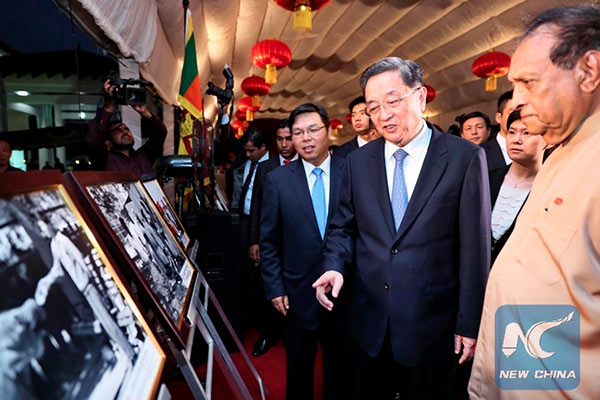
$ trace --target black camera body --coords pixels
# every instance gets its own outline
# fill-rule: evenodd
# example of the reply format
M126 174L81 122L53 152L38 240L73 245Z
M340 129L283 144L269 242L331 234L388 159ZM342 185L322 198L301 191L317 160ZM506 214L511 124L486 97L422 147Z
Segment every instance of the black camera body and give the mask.
M146 91L145 87L153 87L152 83L147 81L134 79L122 79L116 76L110 76L109 81L110 85L116 86L112 93L112 98L116 104L133 106L146 104ZM139 85L139 88L131 87L135 85Z
M223 74L226 79L226 88L222 89L211 82L208 82L208 88L205 93L217 97L218 102L221 107L225 107L232 99L233 95L234 77L232 72L227 64L225 64Z

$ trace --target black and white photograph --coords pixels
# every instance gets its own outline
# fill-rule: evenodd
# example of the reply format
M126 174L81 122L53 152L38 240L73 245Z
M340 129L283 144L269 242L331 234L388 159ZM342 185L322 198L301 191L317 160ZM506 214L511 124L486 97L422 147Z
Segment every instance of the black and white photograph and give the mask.
M97 243L65 193L59 188L20 194L8 199L0 199L0 391L2 399L93 399L148 398L156 388L165 356L128 294L117 284L113 269L108 264Z
M190 239L179 219L176 215L165 193L156 179L150 180L143 183L144 187L150 196L161 216L183 249L186 249L190 241Z
M139 270L173 322L178 325L184 310L186 298L194 271L190 263L154 210L152 205L144 193L143 188L136 183L108 183L87 187L88 192L98 206L114 232Z

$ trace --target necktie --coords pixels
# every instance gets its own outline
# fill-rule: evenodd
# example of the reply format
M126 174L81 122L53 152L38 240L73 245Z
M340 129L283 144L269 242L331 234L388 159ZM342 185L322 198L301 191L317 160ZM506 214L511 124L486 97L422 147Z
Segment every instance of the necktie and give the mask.
M286 165L292 162L291 160L285 160L284 158L283 163L285 165Z
M244 182L240 196L239 210L240 214L244 212L245 199L247 194L252 177L256 168L259 162L253 161L250 167L249 172Z
M403 163L408 154L402 149L398 149L394 154L396 161L394 172L393 187L391 201L394 220L395 229L397 232L400 225L408 204L408 198L403 169Z
M323 170L318 167L313 169L312 173L316 176L316 179L312 191L312 201L315 214L319 230L322 238L324 237L327 215L326 203L325 196L324 185L322 177Z

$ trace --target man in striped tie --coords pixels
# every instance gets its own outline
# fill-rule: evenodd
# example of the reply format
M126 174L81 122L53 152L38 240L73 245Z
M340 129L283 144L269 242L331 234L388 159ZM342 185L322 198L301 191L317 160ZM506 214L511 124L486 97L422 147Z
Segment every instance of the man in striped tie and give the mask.
M318 105L307 103L298 107L290 114L288 125L292 134L292 140L300 158L284 167L276 169L268 174L264 193L261 223L260 246L261 265L266 294L274 306L285 318L284 340L286 347L287 369L287 399L313 399L313 369L318 343L323 351L324 391L323 399L346 398L344 379L347 350L343 348L345 332L341 325L339 312L331 314L324 312L316 300L311 285L322 272L321 256L324 241L328 234L327 223L337 209L339 190L345 164L344 159L332 156L328 152L330 128L329 118L324 108Z

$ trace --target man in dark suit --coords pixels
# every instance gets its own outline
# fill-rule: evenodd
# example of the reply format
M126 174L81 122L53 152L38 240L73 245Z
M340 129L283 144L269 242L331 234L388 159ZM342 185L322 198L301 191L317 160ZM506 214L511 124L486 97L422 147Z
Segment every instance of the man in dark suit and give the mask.
M364 96L359 96L349 104L349 108L351 115L351 120L352 126L357 136L349 141L333 150L333 155L341 157L346 157L351 152L363 146L372 140L372 136L370 133L369 118L366 114L366 105Z
M276 139L278 155L270 158L266 161L259 163L257 170L253 189L250 215L249 252L249 258L257 264L260 262L259 244L260 234L260 224L263 194L267 174L280 166L286 165L298 158L293 142L287 119L280 121L276 134ZM253 356L257 357L265 353L276 341L279 334L279 319L277 313L265 297L264 286L259 272L256 281L254 298L258 301L256 313L257 318L256 323L260 336L253 349Z
M388 399L399 393L402 399L449 399L451 372L457 361L464 364L474 353L490 257L490 208L488 178L484 152L478 145L441 132L422 120L426 95L421 68L415 62L390 56L379 61L363 71L361 82L371 119L383 137L349 155L337 213L330 223L323 264L325 272L314 284L319 302L328 310L333 310L333 302L326 296L346 295L351 333L357 344L353 363L356 367L356 398Z
M500 129L498 133L494 138L490 138L486 143L482 145L485 152L488 166L488 171L492 172L497 169L502 169L512 162L508 156L506 143L507 125L507 121L508 117L514 109L512 103L513 89L502 94L499 98L497 104L497 112L495 115L495 120L499 125Z
M341 346L344 336L339 313L325 313L316 300L311 284L318 278L322 270L322 253L324 240L327 236L327 224L337 209L339 190L344 170L345 160L328 154L330 127L328 115L324 108L318 105L307 103L296 108L290 115L288 124L291 130L294 146L301 158L284 167L278 168L268 174L264 193L260 237L260 250L262 271L266 294L274 306L285 318L284 338L287 363L287 378L286 399L313 399L313 369L317 348L320 342L323 355L324 399L346 398L344 369L347 364L344 359L346 352Z

